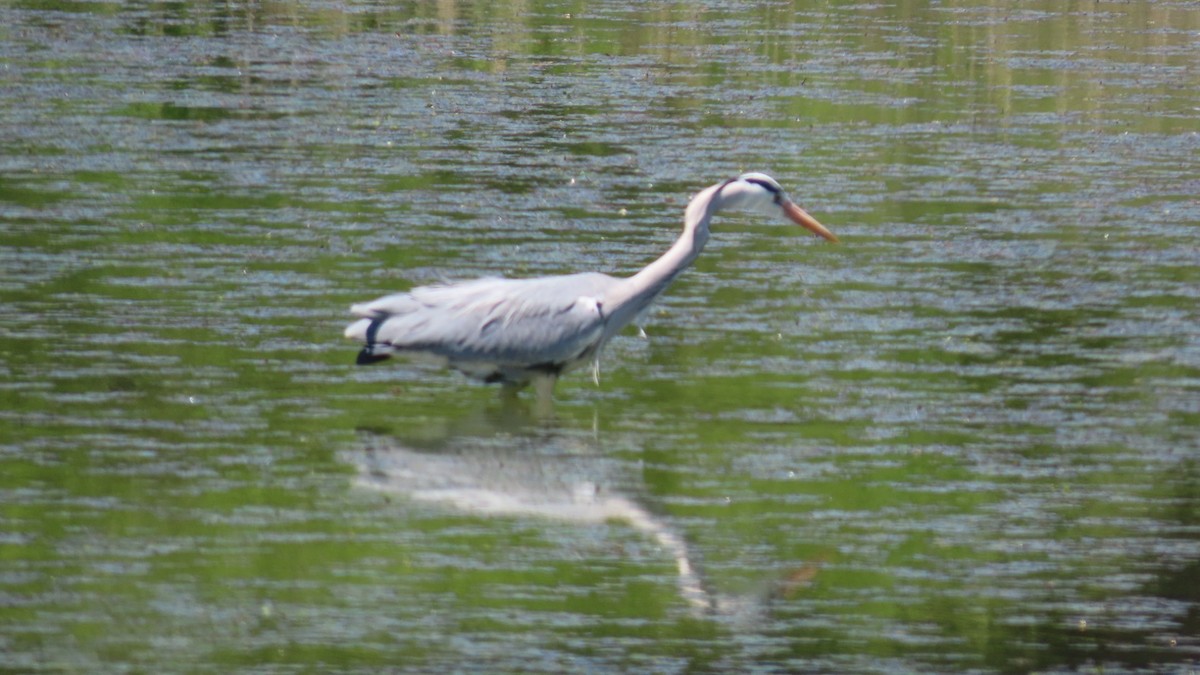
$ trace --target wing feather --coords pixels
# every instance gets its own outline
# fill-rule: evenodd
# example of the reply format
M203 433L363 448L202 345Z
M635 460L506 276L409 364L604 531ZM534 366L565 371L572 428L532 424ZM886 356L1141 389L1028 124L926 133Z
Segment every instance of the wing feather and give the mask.
M351 312L362 318L348 326L345 336L369 343L368 332L374 326L374 342L388 345L395 351L429 352L446 358L452 363L471 362L518 366L570 362L592 347L602 338L605 318L598 296L617 280L606 275L591 273L518 280L487 278L455 284L425 286L352 306Z

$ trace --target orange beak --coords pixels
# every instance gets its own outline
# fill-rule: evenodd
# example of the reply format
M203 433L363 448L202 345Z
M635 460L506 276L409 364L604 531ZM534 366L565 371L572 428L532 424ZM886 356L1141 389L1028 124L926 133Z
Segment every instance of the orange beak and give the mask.
M831 232L800 207L789 201L784 200L781 206L785 214L789 219L807 229L817 235L833 243L838 243L839 239Z

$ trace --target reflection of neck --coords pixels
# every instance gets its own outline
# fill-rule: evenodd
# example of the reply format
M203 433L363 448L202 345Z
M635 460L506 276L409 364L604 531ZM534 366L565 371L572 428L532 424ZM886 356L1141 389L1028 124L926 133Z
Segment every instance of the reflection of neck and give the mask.
M631 321L663 292L679 273L691 265L703 249L709 237L709 222L715 210L713 206L714 197L722 186L713 186L697 194L690 203L685 213L685 224L680 237L663 255L633 276L623 280L602 298L602 309L609 316L607 332L611 336Z
M644 509L623 498L613 497L607 500L606 506L610 517L622 518L629 522L633 527L654 537L659 545L673 557L677 567L677 582L682 596L697 614L706 614L716 609L714 601L707 590L697 569L685 540L651 515Z

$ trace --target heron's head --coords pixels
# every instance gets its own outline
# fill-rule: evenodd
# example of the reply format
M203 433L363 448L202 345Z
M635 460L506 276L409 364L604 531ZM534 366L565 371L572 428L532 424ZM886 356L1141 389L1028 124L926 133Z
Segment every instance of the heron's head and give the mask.
M781 214L788 219L831 242L838 242L838 238L804 210L792 202L775 179L763 173L752 172L746 173L719 186L714 197L714 205L718 211L728 208L743 208L771 214Z

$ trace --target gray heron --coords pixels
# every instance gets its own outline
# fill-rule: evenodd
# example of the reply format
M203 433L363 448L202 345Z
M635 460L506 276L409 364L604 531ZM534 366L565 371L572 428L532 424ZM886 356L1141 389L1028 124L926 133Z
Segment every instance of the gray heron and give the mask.
M733 207L777 213L833 243L837 237L789 199L777 181L765 174L753 172L711 186L697 193L686 207L682 234L665 254L628 279L593 272L522 279L489 278L419 287L350 307L359 319L346 327L345 337L364 343L356 361L360 365L376 363L396 353L429 355L475 379L516 388L535 381L540 395L549 396L559 375L588 363L598 384L599 354L608 340L643 313L677 276L698 257L710 237L709 224L714 214Z

